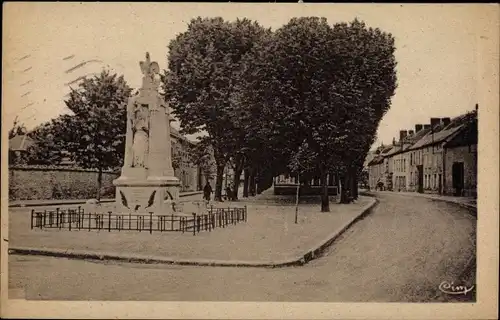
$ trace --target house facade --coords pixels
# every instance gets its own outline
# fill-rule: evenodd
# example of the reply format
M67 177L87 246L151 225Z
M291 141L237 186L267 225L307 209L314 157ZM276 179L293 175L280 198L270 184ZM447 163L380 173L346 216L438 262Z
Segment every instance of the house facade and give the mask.
M443 146L443 159L444 183L443 188L445 194L457 196L468 196L477 197L477 144L478 139L477 120L477 115L467 121L467 127L449 140Z
M369 184L370 190L392 190L393 182L393 164L391 160L390 154L396 149L394 145L385 146L387 145L382 145L375 150L375 156L368 164Z
M371 189L381 185L384 180L384 176L392 176L392 186L387 183L383 184L385 190L443 194L461 196L477 196L477 110L476 110L452 119L448 118L431 118L431 124L427 125L417 124L415 130L401 131L399 142L393 141L394 146L391 152L382 153L368 164L369 180Z

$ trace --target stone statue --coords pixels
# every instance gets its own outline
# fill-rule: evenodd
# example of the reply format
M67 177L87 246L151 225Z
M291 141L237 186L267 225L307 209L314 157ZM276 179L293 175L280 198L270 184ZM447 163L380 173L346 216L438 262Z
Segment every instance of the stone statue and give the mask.
M157 62L151 62L149 53L146 53L146 61L139 62L141 70L143 74L143 81L142 88L147 89L153 89L153 90L157 89L160 83L160 80L158 76L160 71L159 66Z
M129 102L128 118L130 119L130 124L132 139L132 143L130 148L131 158L129 161L129 165L136 168L140 167L144 168L148 168L148 161L149 145L150 141L149 137L150 129L150 107L146 104L138 104L133 96ZM146 53L146 60L139 63L143 76L143 81L141 90L155 90L159 87L160 80L158 76L160 70L157 62L151 62L149 53Z
M159 74L160 70L158 63L150 61L150 54L146 52L146 59L139 63L142 74L142 85L135 94L128 100L127 111L126 144L123 167L121 176L112 182L116 186L115 209L124 212L151 212L163 214L180 210L176 206L180 181L175 177L172 165L171 152L170 127L167 105L163 100L159 92L160 79Z
M133 103L132 117L130 118L132 130L133 139L132 140L132 167L142 167L147 168L147 156L149 152L149 109L147 105L138 105L137 103Z

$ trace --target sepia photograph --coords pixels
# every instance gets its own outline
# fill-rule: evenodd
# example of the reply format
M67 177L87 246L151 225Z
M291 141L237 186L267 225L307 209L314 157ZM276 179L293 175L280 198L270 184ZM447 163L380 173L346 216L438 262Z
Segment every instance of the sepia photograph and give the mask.
M498 64L499 6L494 4L426 4L184 3L8 2L3 4L2 106L2 317L84 317L313 318L494 318L498 311Z

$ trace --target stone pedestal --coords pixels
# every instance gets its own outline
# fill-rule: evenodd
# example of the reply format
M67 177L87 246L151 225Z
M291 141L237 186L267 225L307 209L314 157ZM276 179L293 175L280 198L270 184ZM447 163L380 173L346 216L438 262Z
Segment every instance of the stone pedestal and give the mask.
M116 196L115 209L117 213L145 213L152 212L156 214L171 214L175 212L175 205L179 198L179 180L174 175L171 156L170 125L168 110L158 91L159 81L157 77L159 70L158 63L149 61L149 54L146 54L146 61L140 63L144 75L143 84L136 95L130 98L127 109L127 127L124 163L121 176L112 183L116 186Z

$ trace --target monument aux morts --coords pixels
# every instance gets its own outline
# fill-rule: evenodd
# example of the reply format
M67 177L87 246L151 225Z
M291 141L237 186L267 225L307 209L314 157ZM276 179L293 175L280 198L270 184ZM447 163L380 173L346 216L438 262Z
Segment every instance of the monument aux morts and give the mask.
M157 62L151 62L149 53L146 53L146 60L140 62L140 67L143 74L142 87L129 99L127 109L127 126L124 161L120 177L112 182L116 187L116 195L115 210L119 212L149 212L165 214L172 213L175 209L172 205L178 201L180 181L174 175L171 156L170 125L168 108L159 93L158 88L160 83L159 74L160 70Z

